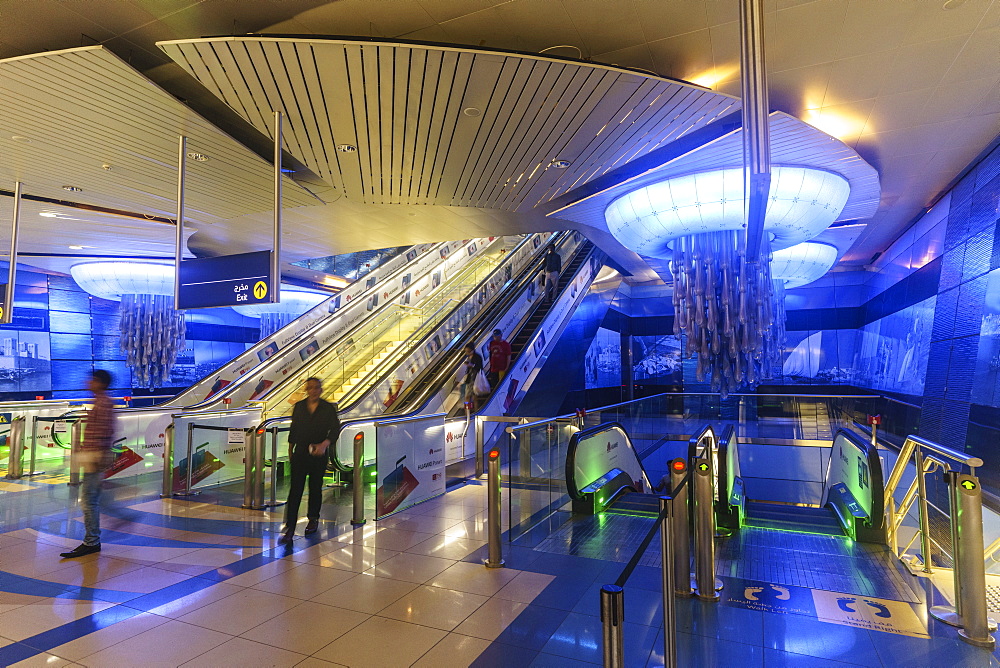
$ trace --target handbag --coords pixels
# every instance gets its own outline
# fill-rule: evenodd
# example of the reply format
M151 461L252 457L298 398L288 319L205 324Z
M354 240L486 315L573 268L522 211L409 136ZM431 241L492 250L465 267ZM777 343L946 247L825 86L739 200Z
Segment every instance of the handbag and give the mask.
M476 376L473 385L473 391L478 395L486 395L490 393L491 389L489 382L484 373L481 369Z

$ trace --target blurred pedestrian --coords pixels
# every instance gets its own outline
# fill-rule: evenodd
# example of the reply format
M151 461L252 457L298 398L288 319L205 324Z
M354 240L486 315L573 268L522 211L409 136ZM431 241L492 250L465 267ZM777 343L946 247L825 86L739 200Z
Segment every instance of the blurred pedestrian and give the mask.
M554 246L549 246L544 259L544 266L546 279L545 281L546 301L550 303L555 299L557 292L557 287L561 270L561 257L556 250Z

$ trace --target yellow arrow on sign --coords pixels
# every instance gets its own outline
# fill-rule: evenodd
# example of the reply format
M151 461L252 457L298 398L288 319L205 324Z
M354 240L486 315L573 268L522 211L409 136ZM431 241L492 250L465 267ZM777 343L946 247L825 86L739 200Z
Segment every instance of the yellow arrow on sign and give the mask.
M253 292L256 299L263 299L267 294L267 285L264 281L259 281L254 285Z
M976 484L969 480L964 480L959 484L967 490L972 490L976 488Z

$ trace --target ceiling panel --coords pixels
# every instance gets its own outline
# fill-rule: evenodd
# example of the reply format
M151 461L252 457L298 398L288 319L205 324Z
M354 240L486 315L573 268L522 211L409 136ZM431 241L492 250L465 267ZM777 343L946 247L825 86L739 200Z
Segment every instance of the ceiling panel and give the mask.
M589 64L471 50L337 40L254 37L223 37L160 43L165 52L262 133L271 134L269 116L275 108L287 113L286 149L349 198L372 204L421 204L454 205L524 211L578 187L601 174L719 118L739 106L732 98L690 85ZM572 162L568 169L556 170L548 163L557 158ZM332 147L346 143L357 152L337 153Z
M15 181L23 181L26 194L157 216L174 217L176 201L178 135L188 135L188 150L208 156L207 162L188 161L186 191L187 213L192 220L205 224L272 208L273 174L271 166L102 47L87 47L0 61L0 150L6 158L0 166L0 179L9 190ZM310 193L286 178L285 206L299 206L321 203ZM67 192L62 186L80 187L83 192Z

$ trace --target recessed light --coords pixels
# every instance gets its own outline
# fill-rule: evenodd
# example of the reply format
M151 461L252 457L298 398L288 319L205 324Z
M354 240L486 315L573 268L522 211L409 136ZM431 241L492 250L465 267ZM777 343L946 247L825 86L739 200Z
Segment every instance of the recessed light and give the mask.
M49 218L58 218L59 214L54 212L46 211L42 211L44 212L39 212L38 216Z
M337 146L337 150L341 152L348 153L352 153L357 152L357 147L353 145L347 144L341 144Z
M188 152L187 157L195 161L201 162L205 162L209 160L208 156L200 153L194 152Z
M477 117L481 116L482 112L479 108L471 107L465 108L463 112L466 116L473 117Z
M551 166L557 169L565 169L572 165L571 161L562 159L555 159L550 162Z
M75 245L71 245L67 247L73 250L77 250L90 249L94 248L93 246Z
M10 137L14 141L25 143L31 143L31 139L25 136L15 135Z
M74 186L69 185L66 185L62 186L62 190L63 189L70 192L82 192L83 190L84 189Z

